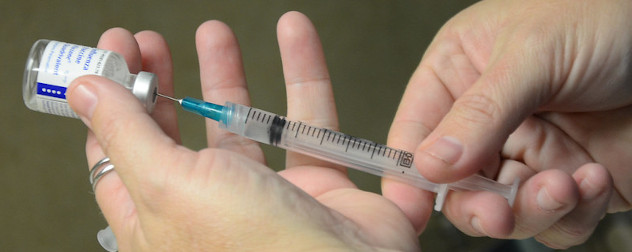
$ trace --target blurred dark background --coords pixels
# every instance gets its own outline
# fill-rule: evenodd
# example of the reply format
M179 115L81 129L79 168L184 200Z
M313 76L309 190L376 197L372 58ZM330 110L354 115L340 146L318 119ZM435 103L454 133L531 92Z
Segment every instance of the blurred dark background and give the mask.
M80 121L30 111L23 104L21 87L24 63L31 45L40 37L95 47L101 33L112 27L123 27L131 31L154 30L164 35L171 47L175 69L176 96L200 97L199 72L194 43L194 34L198 25L207 20L218 19L231 26L240 41L254 107L285 115L285 96L279 52L276 42L276 22L283 13L292 10L301 11L311 18L321 37L333 83L342 132L384 143L390 124L408 79L418 64L425 49L442 24L452 16L476 1L435 1L431 0L409 1L180 1L48 1L24 0L5 3L0 10L0 81L4 91L0 92L0 203L0 251L102 251L95 238L97 231L107 225L97 207L88 180L88 172L84 152L85 128ZM422 248L427 251L549 251L532 240L508 242L482 238L469 238L455 229L436 212L426 231L421 237ZM625 251L632 236L629 213L608 216L588 243L571 251ZM178 113L185 146L194 149L204 148L203 119L189 114ZM380 192L378 178L353 172L350 176L364 189ZM283 151L266 147L270 168L281 169L284 161Z

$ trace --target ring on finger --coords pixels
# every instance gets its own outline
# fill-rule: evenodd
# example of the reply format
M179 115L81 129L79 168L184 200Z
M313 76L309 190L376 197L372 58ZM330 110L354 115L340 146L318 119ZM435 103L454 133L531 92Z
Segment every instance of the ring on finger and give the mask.
M90 177L89 177L91 185L92 185L93 192L95 192L96 187L101 178L108 173L113 170L114 170L114 165L110 162L110 158L109 157L105 157L95 164L92 168L90 172Z

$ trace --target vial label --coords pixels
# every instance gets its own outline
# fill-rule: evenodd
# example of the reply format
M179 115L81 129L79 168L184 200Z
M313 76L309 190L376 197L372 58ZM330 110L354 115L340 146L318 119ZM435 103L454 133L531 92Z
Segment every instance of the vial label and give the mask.
M37 78L37 85L36 100L38 100L39 108L48 113L70 117L78 117L70 108L66 100L66 92L69 85L74 79L80 76L90 74L99 75L103 75L107 59L111 52L94 48L67 43L56 41L51 41L46 47L43 53L39 66Z

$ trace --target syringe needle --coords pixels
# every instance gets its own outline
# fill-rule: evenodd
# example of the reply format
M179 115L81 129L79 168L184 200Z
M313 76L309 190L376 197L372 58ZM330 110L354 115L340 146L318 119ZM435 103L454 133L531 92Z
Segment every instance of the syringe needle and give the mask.
M181 99L177 99L160 93L157 93L158 96L171 100L177 102L181 104L182 102L182 100Z

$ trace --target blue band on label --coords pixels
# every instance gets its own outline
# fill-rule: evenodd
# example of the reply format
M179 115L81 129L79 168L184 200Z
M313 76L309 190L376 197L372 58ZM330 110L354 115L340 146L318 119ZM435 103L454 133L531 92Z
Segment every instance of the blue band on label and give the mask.
M40 95L58 98L66 100L66 96L65 96L67 88L65 87L52 85L38 82L37 85L37 94Z

